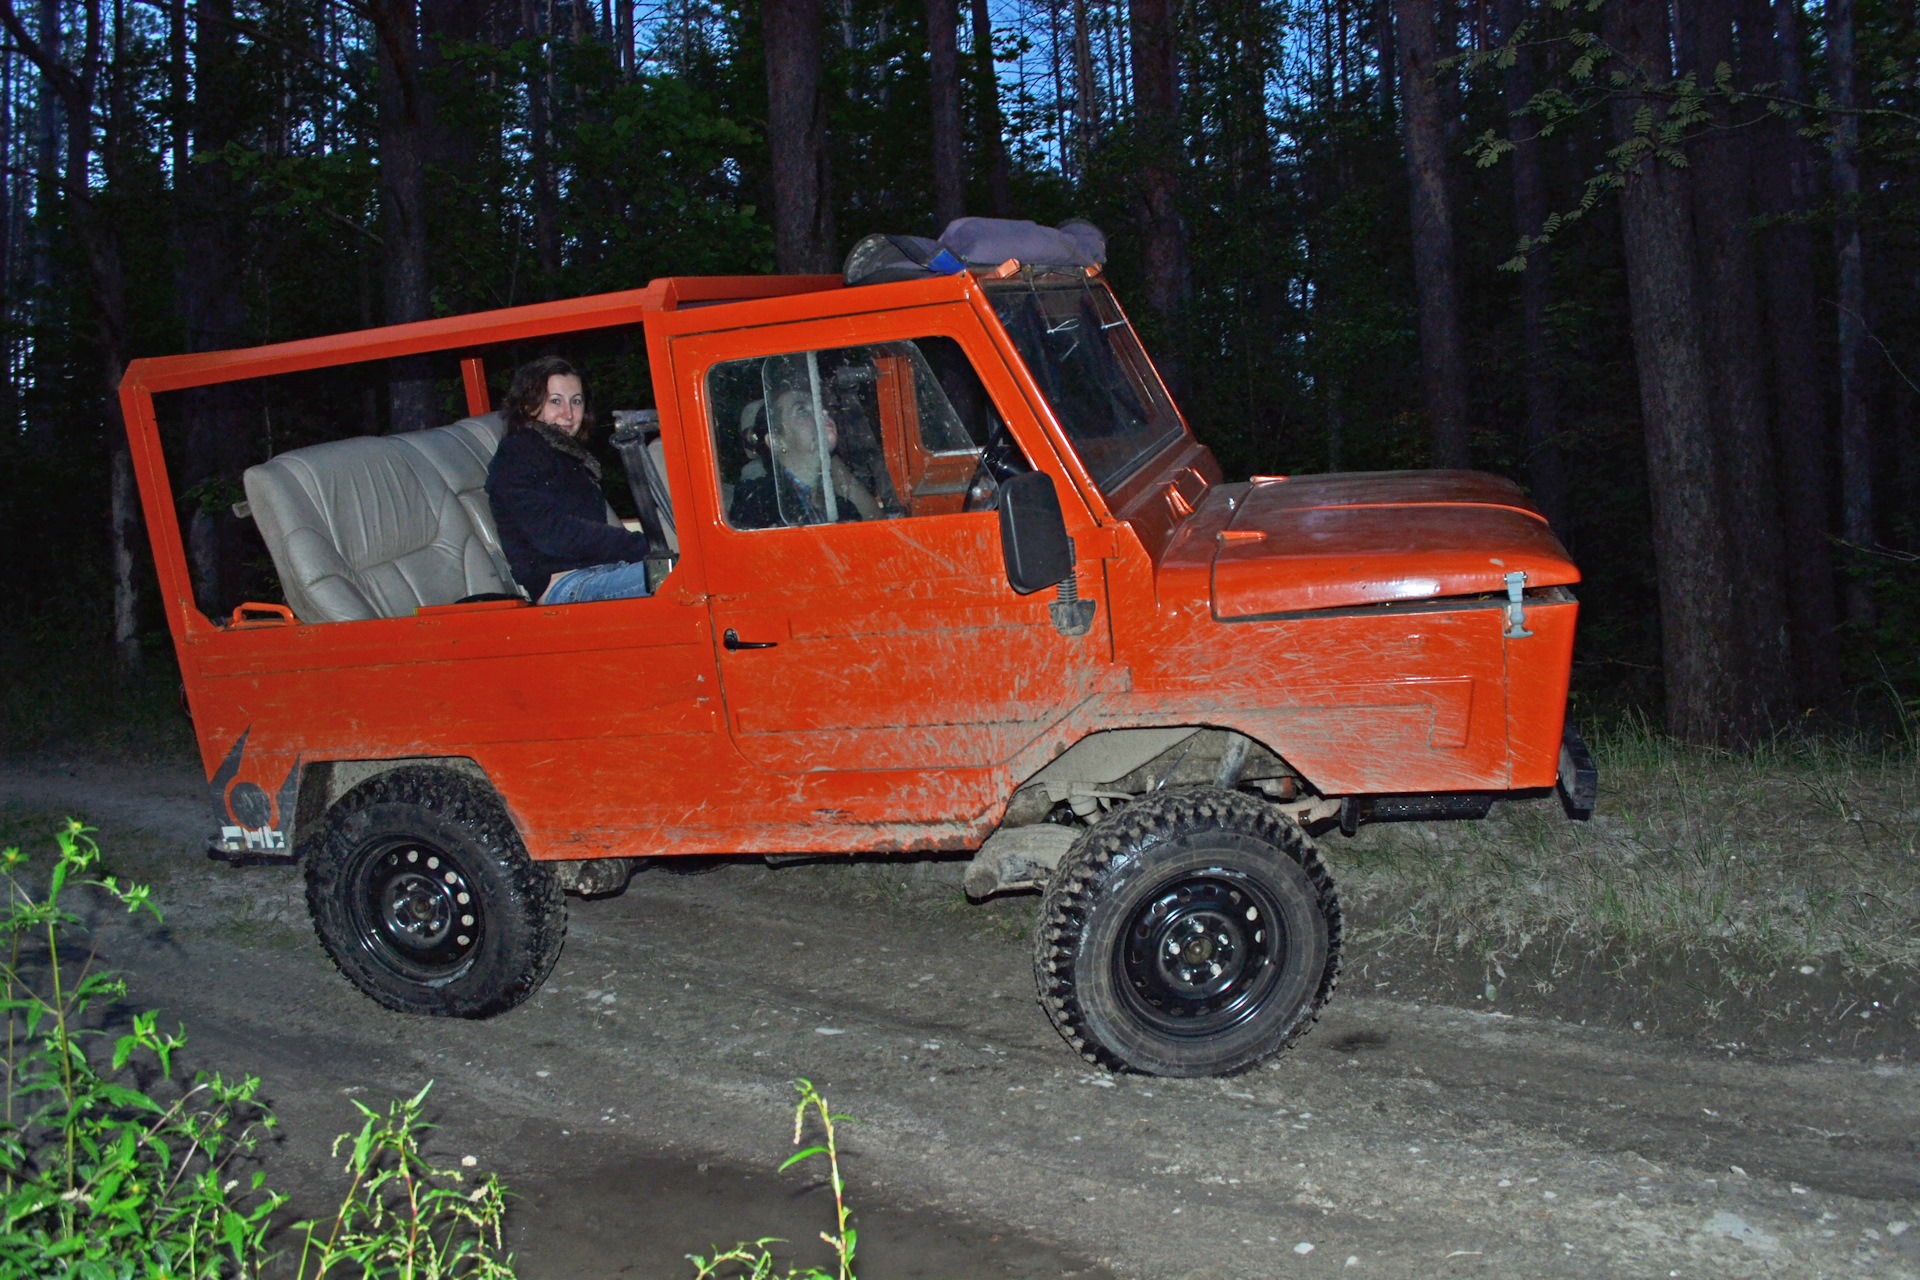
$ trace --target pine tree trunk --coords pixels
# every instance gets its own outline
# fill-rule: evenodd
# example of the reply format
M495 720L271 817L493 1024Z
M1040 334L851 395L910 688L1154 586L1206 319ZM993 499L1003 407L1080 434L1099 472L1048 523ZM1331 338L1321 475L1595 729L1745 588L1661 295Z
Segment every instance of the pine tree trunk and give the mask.
M1710 384L1699 321L1693 237L1685 171L1645 154L1631 170L1621 201L1623 244L1644 430L1661 624L1667 731L1687 742L1731 746L1737 739L1733 714L1736 646L1725 526L1721 517L1709 406ZM1664 0L1610 0L1603 11L1607 39L1657 88L1671 81ZM1629 87L1612 106L1615 134L1623 144L1634 139L1634 115L1641 107L1651 111L1657 124L1665 109L1660 99L1633 94Z
M1408 177L1423 392L1431 432L1434 464L1447 469L1469 466L1465 358L1458 309L1451 203L1447 173L1448 97L1436 78L1439 74L1434 0L1395 0L1396 40L1399 50L1404 149Z
M1067 96L1062 67L1062 53L1063 43L1059 19L1061 0L1046 0L1049 26L1048 54L1053 86L1053 101L1051 106L1054 134L1062 175L1072 180L1074 176L1065 118Z
M1098 132L1097 104L1092 65L1092 54L1086 0L1073 0L1073 43L1075 98L1075 125L1077 168L1084 178Z
M1376 86L1378 111L1382 120L1387 121L1393 118L1397 57L1393 15L1394 0L1374 0L1374 21L1376 30L1378 67Z
M42 45L24 28L10 4L0 10L7 33L42 75L43 108L64 117L66 143L63 167L42 173L65 202L71 230L84 262L96 355L105 393L101 408L111 452L109 479L109 561L113 583L112 637L120 674L133 676L142 664L139 631L139 583L135 575L141 523L124 422L116 393L126 362L127 315L119 228L102 214L94 198L95 117L101 85L102 15L99 0L88 0L80 9L81 33L78 70L70 60L72 55L58 44ZM98 153L107 192L118 192L122 184L121 146L129 124L130 106L125 95L124 33L116 28L113 66L107 69L104 144ZM43 6L41 35L60 34L58 7Z
M142 531L138 493L132 469L124 422L120 413L117 395L107 396L108 431L116 441L110 460L109 542L113 585L113 625L115 653L121 675L134 676L142 667L142 650L139 637L139 595L136 577L137 553ZM114 388L125 369L109 366Z
M510 14L503 14L484 0L420 0L419 78L426 87L466 79L465 92L482 92L486 80L457 60L450 62L441 54L444 44L471 45L486 41L488 29ZM466 119L452 118L429 102L430 115L425 124L421 156L430 191L447 179L455 189L476 182L485 143ZM428 212L430 233L446 234L430 206Z
M240 193L219 153L242 137L234 106L245 100L231 0L195 0L193 30L193 94L186 93L184 29L174 51L184 61L179 77L182 109L175 138L175 235L181 266L176 278L176 307L190 352L214 351L247 345L248 329L241 256L230 249L245 238L245 212ZM222 383L181 392L186 447L182 479L187 488L207 487L190 517L187 537L197 604L208 617L224 617L241 601L244 548L241 532L221 495L237 489L242 472L252 463L256 398L247 383ZM184 4L175 8L184 27Z
M987 186L987 204L992 216L1003 218L1011 214L1003 118L999 98L999 88L992 41L992 27L988 0L972 0L971 7L973 53L978 101L978 116Z
M62 202L62 113L60 93L44 66L36 65L41 75L35 90L33 159L34 208L49 211ZM28 304L29 325L40 329L52 321L47 312L56 281L50 218L34 218L29 225L33 301ZM57 64L64 54L60 0L40 0L37 31L44 57ZM58 379L50 342L34 341L32 355L32 381L37 388L54 385ZM44 446L49 440L48 420L29 414L28 438Z
M544 66L535 67L528 85L528 125L530 158L532 162L535 252L540 276L538 291L542 299L552 298L561 267L557 221L557 194L553 168L550 111L550 91L552 84L553 35L541 21L533 0L522 0L521 20L523 34L544 43Z
M1185 230L1178 206L1179 133L1177 32L1170 0L1131 0L1130 13L1134 91L1134 124L1140 159L1136 180L1136 213L1141 229L1146 302L1159 321L1155 362L1177 398L1187 391L1182 324L1190 290Z
M957 31L957 0L927 0L927 28L932 116L932 148L936 234L964 212L964 184L962 168Z
M1521 285L1526 416L1525 439L1532 499L1564 541L1569 535L1566 476L1558 436L1558 389L1553 365L1547 314L1550 297L1550 263L1543 249L1529 254ZM1535 53L1523 47L1504 77L1503 94L1513 152L1513 194L1517 235L1530 237L1539 235L1548 213L1537 121L1520 114L1534 95ZM1527 0L1501 0L1499 20L1501 40L1511 40L1528 14Z
M94 206L90 198L82 201L76 217L88 255L105 394L103 398L109 438L115 443L110 468L110 548L115 589L114 636L119 670L126 675L136 674L142 666L139 620L139 582L136 576L142 525L139 497L131 465L130 446L117 392L125 368L128 327L121 232L117 222ZM107 193L118 193L125 185L123 148L133 123L128 88L125 7L116 3L113 12L112 53L105 79L107 110L102 122L101 169ZM85 189L90 181L85 150L78 148L76 166L71 158L68 181L71 190ZM91 36L102 20L98 0L91 0L86 8L90 46L98 48ZM87 133L87 125L69 117L69 136Z
M1813 234L1805 219L1818 199L1817 161L1807 141L1798 134L1799 120L1768 116L1755 129L1757 206L1765 219L1758 246L1766 311L1767 350L1770 354L1784 523L1784 553L1791 618L1795 702L1799 709L1819 707L1838 694L1837 614L1830 546L1832 444L1821 387ZM1748 0L1741 31L1743 49L1752 51L1750 80L1779 84L1782 98L1803 101L1805 85L1799 58L1799 0L1775 0L1770 13L1766 0Z
M20 292L16 285L18 230L22 220L21 180L15 154L15 58L9 56L0 61L0 420L12 426L20 421L16 375L16 341L24 317L20 312Z
M1756 739L1783 726L1792 714L1793 686L1782 523L1769 401L1768 372L1753 240L1750 232L1752 169L1749 153L1750 110L1720 101L1709 107L1713 124L1690 142L1705 351L1711 378L1724 510L1727 516L1736 619L1745 650L1739 681L1749 700L1744 736ZM1680 43L1682 72L1692 70L1701 84L1714 84L1720 66L1731 68L1736 58L1731 0L1692 0L1687 35Z
M424 176L426 137L431 115L422 78L417 0L378 0L370 6L378 52L379 158L383 255L383 313L387 325L426 320L431 314ZM433 385L427 361L422 357L403 357L388 361L389 432L404 432L434 425Z
M768 129L777 271L784 273L830 272L836 269L826 159L825 101L821 90L821 14L819 0L765 0L762 15L769 102Z
M1239 56L1231 70L1238 82L1239 111L1235 122L1236 186L1241 197L1263 200L1272 192L1271 137L1266 108L1267 59L1266 10L1260 0L1234 5L1232 12L1238 31ZM1271 292L1271 286L1262 281L1262 292Z
M1860 182L1857 157L1859 129L1855 86L1853 0L1829 0L1827 7L1827 55L1835 122L1832 143L1832 182L1836 213L1834 230L1837 282L1842 537L1856 549L1874 544L1872 452L1867 383L1870 359L1863 247L1859 224ZM1873 625L1875 608L1863 579L1851 577L1845 592L1848 620L1860 629Z

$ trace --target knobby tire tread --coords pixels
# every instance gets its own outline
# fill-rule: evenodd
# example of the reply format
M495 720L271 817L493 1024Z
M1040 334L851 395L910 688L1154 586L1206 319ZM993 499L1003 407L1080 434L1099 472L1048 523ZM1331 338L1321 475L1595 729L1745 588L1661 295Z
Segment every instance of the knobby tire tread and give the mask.
M1327 957L1316 992L1281 1038L1264 1052L1222 1074L1244 1071L1282 1052L1311 1027L1338 984L1343 919L1334 887L1316 846L1299 825L1260 800L1221 788L1198 786L1173 789L1132 802L1089 829L1065 855L1044 893L1035 936L1035 977L1041 1003L1060 1036L1088 1063L1117 1073L1132 1070L1131 1065L1107 1051L1088 1032L1085 1013L1078 1000L1074 969L1079 957L1070 940L1081 936L1095 895L1118 860L1147 856L1156 844L1182 834L1208 829L1236 831L1268 841L1289 855L1305 872L1315 891L1327 931Z
M358 989L385 1006L401 1012L474 1019L489 1017L517 1006L541 986L559 960L568 928L564 893L552 871L528 857L503 803L490 787L473 778L445 769L410 767L383 773L356 786L326 813L319 840L307 860L306 888L309 913L322 946L336 969ZM399 1003L369 989L341 959L320 922L340 888L332 879L338 870L331 859L350 819L374 806L391 803L417 805L442 821L463 829L507 875L509 898L530 908L534 927L512 979L491 992L484 1000L459 1006L426 1007L428 1002Z

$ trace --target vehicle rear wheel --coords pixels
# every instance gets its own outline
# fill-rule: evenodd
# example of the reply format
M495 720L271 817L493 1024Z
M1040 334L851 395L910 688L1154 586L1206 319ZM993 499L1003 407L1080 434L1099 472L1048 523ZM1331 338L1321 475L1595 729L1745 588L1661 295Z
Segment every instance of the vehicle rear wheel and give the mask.
M1260 801L1222 788L1178 788L1130 803L1085 833L1060 862L1043 899L1035 943L1035 973L1041 1001L1060 1034L1091 1063L1111 1068L1178 1077L1217 1075L1243 1069L1279 1051L1304 1031L1334 989L1342 924L1337 898L1315 847L1298 825Z
M511 1009L538 989L557 961L567 928L564 895L551 871L529 859L500 801L483 783L442 769L406 768L378 776L351 791L330 810L307 868L308 901L318 938L338 968L360 990L388 1008L411 1014L481 1018Z

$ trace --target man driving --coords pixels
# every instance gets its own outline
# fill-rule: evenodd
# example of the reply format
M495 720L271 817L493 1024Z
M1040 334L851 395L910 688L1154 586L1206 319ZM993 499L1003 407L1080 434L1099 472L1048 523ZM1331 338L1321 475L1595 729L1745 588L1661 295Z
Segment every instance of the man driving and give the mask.
M729 518L734 527L747 529L880 519L883 513L872 495L834 451L838 443L838 427L824 408L816 415L811 391L790 387L772 396L767 441L772 465L760 474L742 480L734 491ZM831 480L831 493L821 481L824 457Z

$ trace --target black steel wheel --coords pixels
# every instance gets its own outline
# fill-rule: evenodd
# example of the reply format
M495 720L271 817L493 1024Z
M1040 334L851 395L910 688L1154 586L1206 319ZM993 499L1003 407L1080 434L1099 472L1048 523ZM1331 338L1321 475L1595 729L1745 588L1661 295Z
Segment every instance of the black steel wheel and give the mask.
M485 927L482 908L473 900L473 888L458 855L439 845L408 834L372 841L353 864L346 887L347 906L363 949L387 962L396 973L419 982L432 983L457 973L479 948Z
M342 974L379 1003L401 1012L475 1018L499 1013L520 1003L542 983L558 958L567 924L563 894L551 872L528 859L498 797L476 779L446 770L408 768L381 775L348 793L329 812L307 867L309 904L318 937Z
M1333 887L1311 842L1297 825L1263 802L1221 788L1179 788L1129 804L1089 830L1063 859L1044 897L1034 948L1039 997L1058 1030L1087 1060L1102 1066L1168 1076L1217 1075L1243 1069L1279 1051L1305 1030L1336 985L1341 917Z

